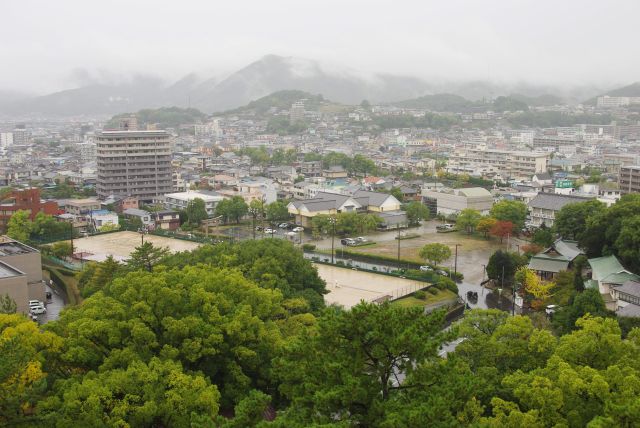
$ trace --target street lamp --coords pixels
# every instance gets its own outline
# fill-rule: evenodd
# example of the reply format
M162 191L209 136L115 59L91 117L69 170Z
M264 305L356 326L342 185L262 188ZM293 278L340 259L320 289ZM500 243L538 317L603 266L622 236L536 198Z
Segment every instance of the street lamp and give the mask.
M332 232L331 251L331 263L334 264L334 246L335 230L336 218L334 217L330 217L329 220L332 226Z

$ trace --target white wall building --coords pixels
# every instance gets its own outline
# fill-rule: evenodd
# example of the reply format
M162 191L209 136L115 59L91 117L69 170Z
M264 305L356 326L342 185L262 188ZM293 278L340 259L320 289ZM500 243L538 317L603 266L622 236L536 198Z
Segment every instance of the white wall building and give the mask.
M215 194L199 192L200 191L187 191L183 192L169 193L164 196L165 201L164 202L165 207L169 209L180 210L186 209L189 202L197 198L202 199L205 204L205 208L209 217L214 215L217 204L224 199L222 196Z

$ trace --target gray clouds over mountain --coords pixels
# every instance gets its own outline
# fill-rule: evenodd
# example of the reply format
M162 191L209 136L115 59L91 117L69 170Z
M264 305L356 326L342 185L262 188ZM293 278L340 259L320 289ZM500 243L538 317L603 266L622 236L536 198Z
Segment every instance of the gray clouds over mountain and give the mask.
M612 85L636 81L640 75L640 57L635 54L640 28L635 22L640 14L640 2L629 0L606 2L591 0L454 1L427 0L367 1L363 0L308 2L293 0L219 2L203 0L172 2L150 0L95 2L76 0L43 1L22 0L4 2L0 30L0 55L3 65L0 69L0 89L44 93L91 84L122 85L131 75L153 75L172 82L194 71L224 81L224 74L240 68L267 53L318 60L323 64L345 65L370 73L410 76L432 82L455 81L530 82L536 84L582 85L588 83Z

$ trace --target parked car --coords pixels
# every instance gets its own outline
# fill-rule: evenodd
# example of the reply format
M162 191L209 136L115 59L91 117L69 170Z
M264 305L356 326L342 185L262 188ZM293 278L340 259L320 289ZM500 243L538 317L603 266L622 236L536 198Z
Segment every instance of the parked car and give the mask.
M355 240L356 242L361 243L367 242L367 239L363 237L356 237Z
M456 227L452 224L444 224L436 226L436 229L440 231L450 231L454 229Z
M356 244L356 242L354 239L350 238L344 238L340 241L342 245L351 246Z
M300 226L293 228L292 231L297 233L300 232L304 231L304 228Z
M44 302L37 300L29 300L29 306L44 306Z
M264 231L265 234L275 234L277 230L269 228L265 228Z
M449 276L449 273L445 271L441 270L437 270L436 272L438 275L445 276Z
M46 313L46 309L43 304L38 306L31 306L30 309L30 313L33 314L37 314L35 315Z
M432 272L433 270L434 269L430 266L426 265L423 265L419 267L419 270L425 272Z
M263 227L261 226L256 226L255 229L257 231L262 231L263 229Z
M288 227L291 226L287 223L282 223L277 227L284 229L290 228Z

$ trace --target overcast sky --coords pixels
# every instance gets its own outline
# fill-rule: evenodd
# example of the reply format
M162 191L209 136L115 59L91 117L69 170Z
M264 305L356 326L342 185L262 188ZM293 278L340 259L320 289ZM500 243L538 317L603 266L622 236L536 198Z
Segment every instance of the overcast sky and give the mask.
M572 84L624 84L640 80L640 24L640 1L497 0L333 1L292 0L218 1L111 0L107 1L75 0L5 0L0 11L0 88L34 92L41 92L77 86L88 78L111 79L136 73L175 79L193 71L214 74L228 73L269 53L313 59L337 68L343 67L364 72L387 72L430 78L465 80L472 79Z

